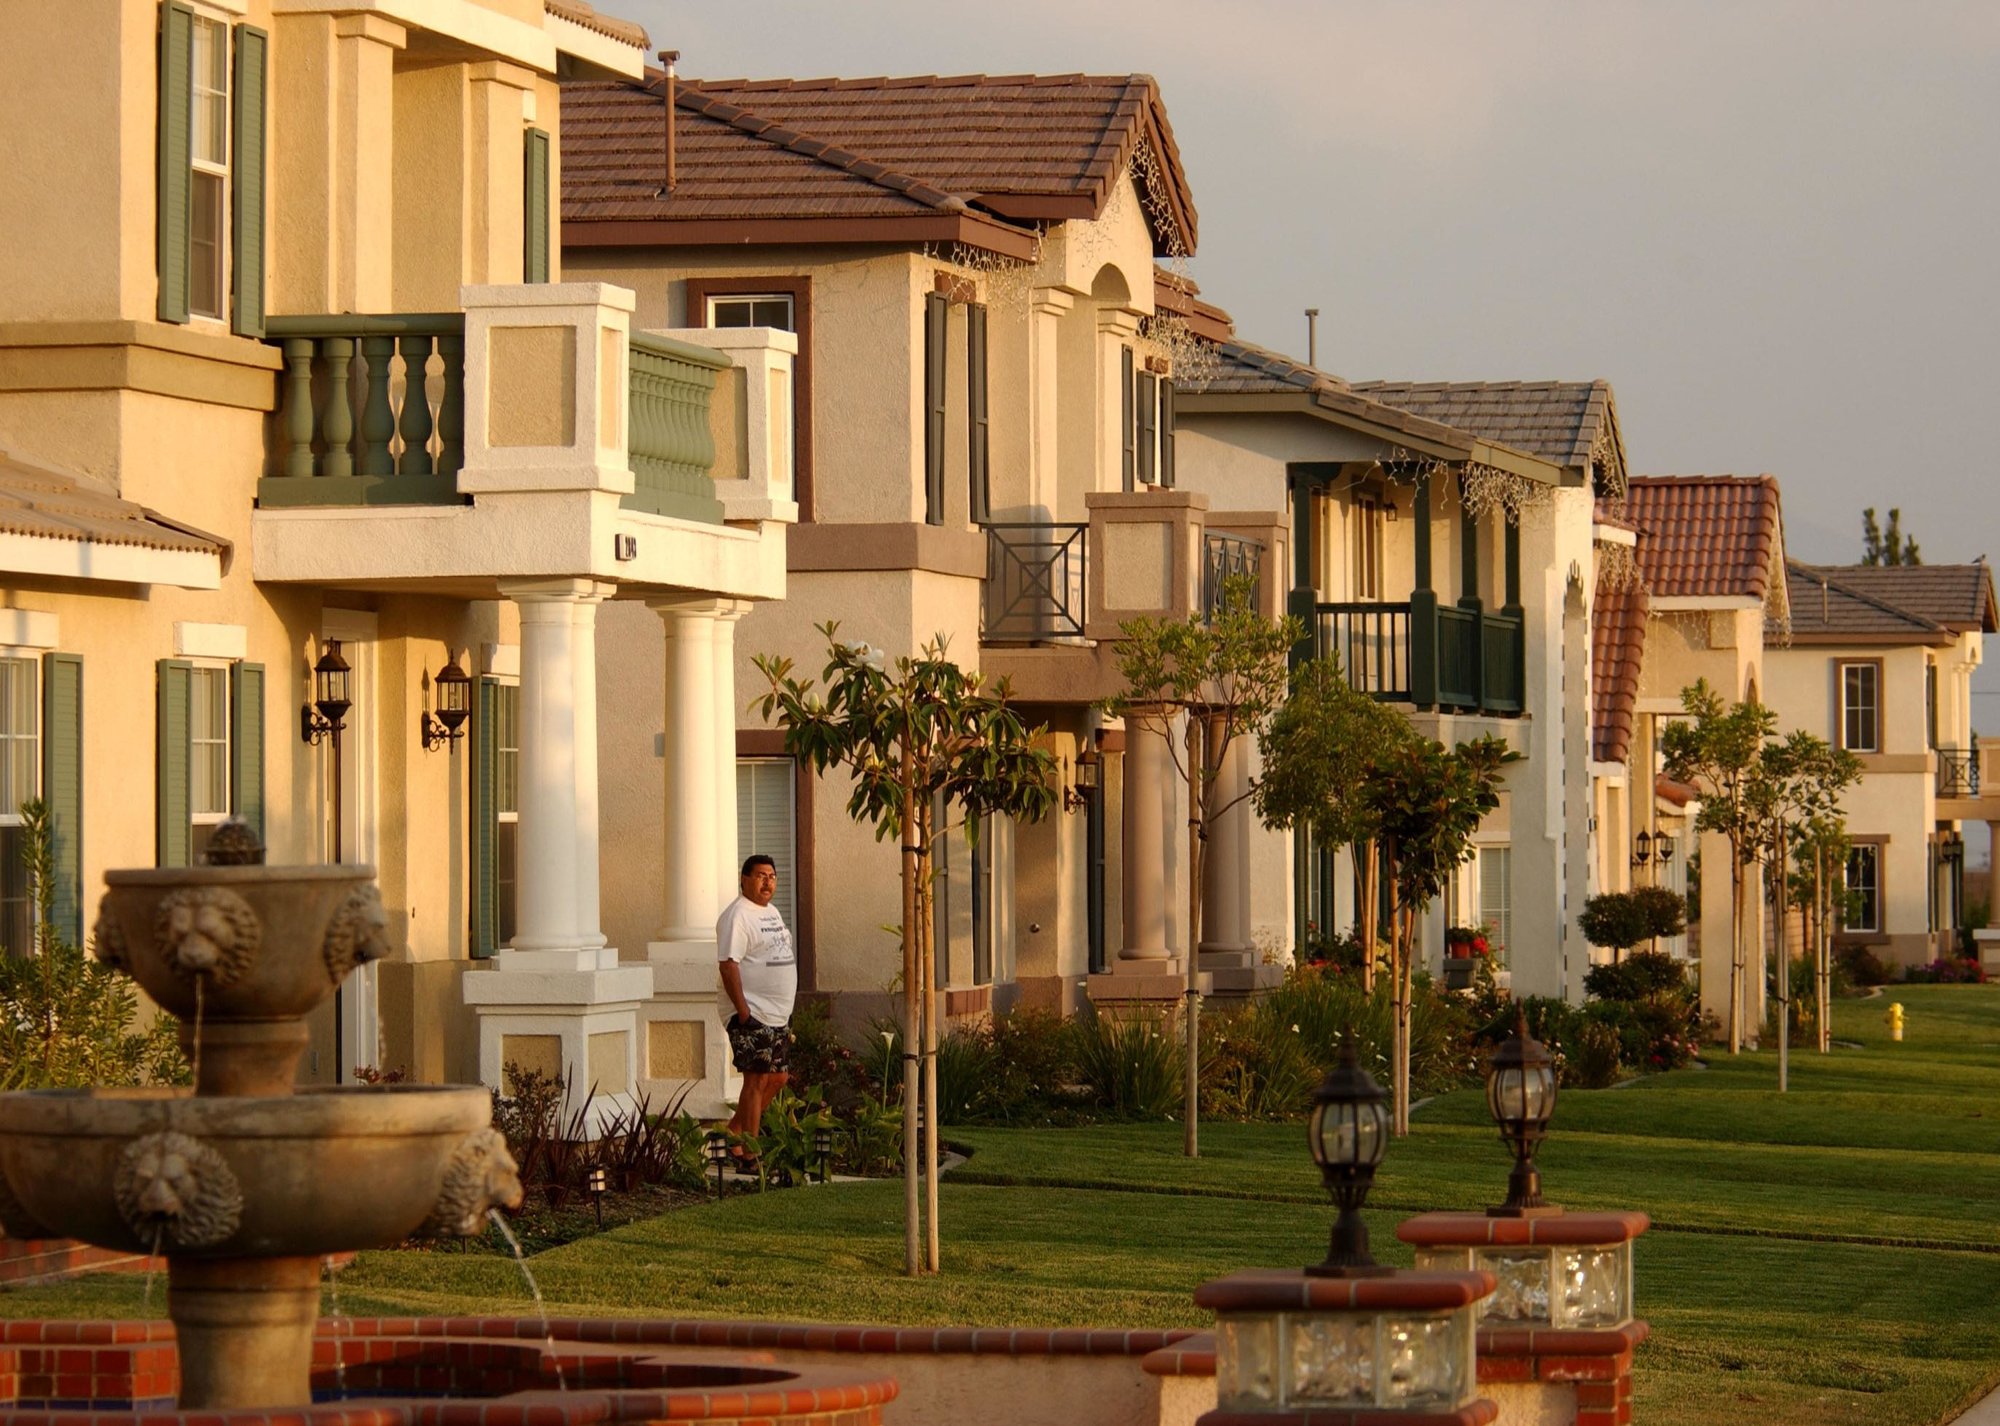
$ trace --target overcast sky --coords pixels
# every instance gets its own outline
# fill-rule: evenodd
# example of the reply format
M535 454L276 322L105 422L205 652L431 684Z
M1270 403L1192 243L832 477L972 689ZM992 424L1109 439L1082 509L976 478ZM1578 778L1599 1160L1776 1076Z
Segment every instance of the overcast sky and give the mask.
M1638 473L1771 472L1783 481L1788 547L1796 557L1833 563L1859 559L1860 509L1898 505L1929 563L2000 557L2000 59L2000 3L1537 0L1226 0L1014 0L1001 7L900 0L709 5L602 0L605 10L641 20L691 77L1145 71L1159 79L1201 217L1193 275L1250 340L1304 356L1303 307L1320 307L1320 365L1350 378L1611 380L1633 469ZM1982 676L1977 719L2000 737L2000 646Z

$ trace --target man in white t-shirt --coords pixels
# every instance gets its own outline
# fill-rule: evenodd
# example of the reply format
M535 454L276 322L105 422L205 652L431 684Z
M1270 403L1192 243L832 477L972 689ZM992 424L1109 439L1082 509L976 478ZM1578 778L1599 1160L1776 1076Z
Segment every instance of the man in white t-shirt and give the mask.
M797 992L797 964L791 934L779 911L772 904L777 886L775 864L768 855L751 855L742 865L739 896L724 909L717 922L718 957L733 1065L743 1075L743 1087L728 1129L741 1136L759 1133L763 1111L788 1079L789 1022Z

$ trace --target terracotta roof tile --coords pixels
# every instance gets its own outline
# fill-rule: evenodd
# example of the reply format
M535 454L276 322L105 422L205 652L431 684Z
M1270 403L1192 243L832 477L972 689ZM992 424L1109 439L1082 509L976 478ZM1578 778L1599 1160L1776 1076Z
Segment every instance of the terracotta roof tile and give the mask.
M1649 601L1645 589L1634 586L1616 589L1600 585L1595 595L1592 616L1592 757L1599 762L1626 763L1629 757L1643 657Z
M1157 85L1149 76L969 76L806 80L677 80L677 184L672 194L661 194L664 75L640 83L576 80L562 85L563 213L564 222L881 216L924 209L977 208L1019 224L1099 213L1136 149L1144 142L1159 160L1177 238L1155 227L1159 249L1195 247L1195 211Z
M1609 382L1601 379L1583 382L1415 382L1374 380L1353 382L1355 392L1542 457L1564 467L1586 468L1601 440L1617 443L1615 407Z
M39 467L0 453L0 534L5 534L193 553L220 554L229 549L226 542L175 523L139 505L92 487L65 473Z
M1780 492L1774 476L1636 477L1629 482L1625 516L1639 531L1636 555L1641 577L1654 598L1769 598L1773 568L1783 549Z
M543 0L546 14L574 23L583 28L644 50L651 43L643 26L600 13L584 0Z
M1811 566L1798 561L1787 561L1792 636L1849 635L1865 637L1904 636L1917 640L1934 639L1967 630L1996 631L1995 598L1990 569L1984 564L1932 566Z

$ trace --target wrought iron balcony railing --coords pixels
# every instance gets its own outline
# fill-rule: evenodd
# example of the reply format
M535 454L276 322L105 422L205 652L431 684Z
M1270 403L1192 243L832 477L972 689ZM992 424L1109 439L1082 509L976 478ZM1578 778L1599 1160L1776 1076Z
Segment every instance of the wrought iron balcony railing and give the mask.
M1083 637L1087 607L1086 553L1089 527L1086 523L996 523L986 525L987 555L982 637L985 642L1032 642Z
M1351 686L1385 701L1411 701L1410 662L1410 604L1324 603L1315 606L1316 646L1320 655L1335 654Z
M1251 582L1250 608L1261 608L1261 572L1264 547L1261 542L1248 537L1224 533L1204 532L1203 607L1211 616L1220 609L1226 580L1247 577Z
M1322 655L1337 654L1349 684L1381 700L1491 714L1517 715L1525 711L1522 617L1457 606L1414 608L1412 603L1315 603L1315 649ZM1436 662L1428 669L1421 662L1427 650Z
M1980 796L1981 783L1978 746L1969 749L1940 748L1936 750L1937 762L1936 795L1941 798L1975 798Z

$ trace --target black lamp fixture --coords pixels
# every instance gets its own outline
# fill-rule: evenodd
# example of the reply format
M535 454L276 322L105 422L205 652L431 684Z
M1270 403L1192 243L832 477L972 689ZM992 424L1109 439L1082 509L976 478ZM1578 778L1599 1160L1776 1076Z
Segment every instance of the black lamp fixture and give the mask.
M1308 1130L1311 1153L1322 1174L1323 1182L1340 1211L1331 1231L1328 1257L1320 1264L1304 1269L1308 1275L1327 1277L1363 1277L1387 1275L1394 1270L1377 1264L1370 1255L1367 1228L1360 1215L1389 1136L1388 1095L1369 1073L1359 1067L1351 1031L1344 1041L1337 1064L1318 1087Z
M715 1176L716 1194L718 1200L724 1196L724 1175L729 1157L729 1136L726 1132L718 1130L706 1133L704 1144L704 1156L713 1168Z
M312 697L301 706L301 739L308 744L315 744L330 736L335 738L344 728L345 717L352 707L351 667L341 654L340 640L327 640L322 653L312 669Z
M587 1180L588 1190L592 1198L597 1228L601 1231L603 1227L603 1213L602 1208L603 1198L608 1188L606 1171L602 1166L591 1168Z
M1962 862L1964 857L1964 844L1962 836L1956 830L1947 832L1938 839L1938 853L1940 861L1947 864L1956 864Z
M1534 1162L1536 1147L1545 1136L1557 1095L1554 1059L1548 1048L1529 1034L1524 1009L1516 1036L1502 1043L1492 1055L1486 1085L1488 1105L1502 1137L1517 1158L1510 1178L1507 1202L1487 1210L1490 1217L1536 1217L1561 1213L1561 1208L1543 1203L1539 1172Z
M1654 857L1660 865L1664 866L1672 860L1675 852L1675 839L1670 835L1663 833L1656 835L1654 842Z
M1063 803L1065 811L1075 812L1088 805L1091 793L1099 786L1100 758L1093 745L1087 743L1075 758L1073 783L1063 788Z
M1652 858L1653 839L1650 833L1642 829L1635 839L1635 849L1632 855L1632 865L1637 866L1645 866Z
M813 1130L813 1146L814 1154L819 1166L819 1177L822 1184L830 1183L830 1166L834 1141L834 1133L830 1127L820 1126Z
M454 653L430 682L435 702L435 710L426 707L419 715L420 742L427 752L455 742L462 736L463 726L470 714L469 699L470 679L460 667Z

